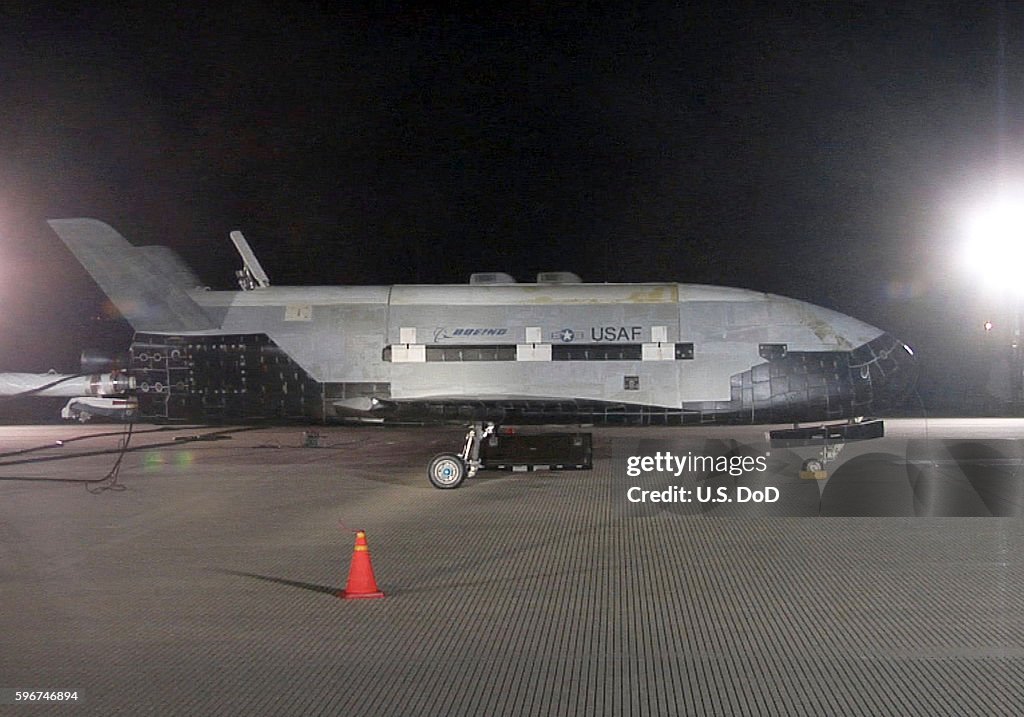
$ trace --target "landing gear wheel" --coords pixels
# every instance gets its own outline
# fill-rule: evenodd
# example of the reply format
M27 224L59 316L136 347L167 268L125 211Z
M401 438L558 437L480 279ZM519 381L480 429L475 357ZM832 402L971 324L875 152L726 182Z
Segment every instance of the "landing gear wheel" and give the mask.
M819 472L824 470L824 465L822 460L818 459L809 459L803 462L802 470L806 472Z
M466 465L462 458L456 454L450 453L442 453L431 459L427 470L428 477L433 486L440 489L451 489L459 487L467 475Z

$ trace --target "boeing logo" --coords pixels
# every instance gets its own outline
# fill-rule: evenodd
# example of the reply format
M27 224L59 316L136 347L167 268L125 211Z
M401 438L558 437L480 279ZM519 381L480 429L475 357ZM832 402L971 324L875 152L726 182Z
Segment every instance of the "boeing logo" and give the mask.
M496 337L505 336L509 333L507 328L459 328L449 329L446 327L436 328L434 334L434 342L448 339L470 337Z

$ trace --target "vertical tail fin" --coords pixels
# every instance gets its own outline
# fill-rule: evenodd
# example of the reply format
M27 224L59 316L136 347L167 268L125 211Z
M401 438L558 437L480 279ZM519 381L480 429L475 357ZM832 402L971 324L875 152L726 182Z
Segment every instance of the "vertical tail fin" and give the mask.
M216 328L216 324L173 278L173 272L164 271L150 260L159 254L134 247L112 227L95 219L77 218L49 220L49 224L130 324L138 331L169 332L194 331Z

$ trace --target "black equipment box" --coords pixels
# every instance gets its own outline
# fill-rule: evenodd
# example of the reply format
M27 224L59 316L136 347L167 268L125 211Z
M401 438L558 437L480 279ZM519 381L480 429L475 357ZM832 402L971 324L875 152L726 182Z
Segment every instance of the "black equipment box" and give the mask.
M548 433L528 435L492 435L481 443L480 457L484 468L490 469L521 471L559 469L588 470L592 468L592 435L588 433Z

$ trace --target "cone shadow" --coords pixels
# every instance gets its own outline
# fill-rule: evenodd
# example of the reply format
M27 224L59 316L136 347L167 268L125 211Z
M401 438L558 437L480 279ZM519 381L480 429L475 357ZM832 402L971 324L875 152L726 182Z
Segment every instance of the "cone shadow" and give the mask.
M344 589L337 587L327 586L282 578L240 571L228 570L219 570L217 571L229 575L246 577L314 592L328 594L335 596Z

